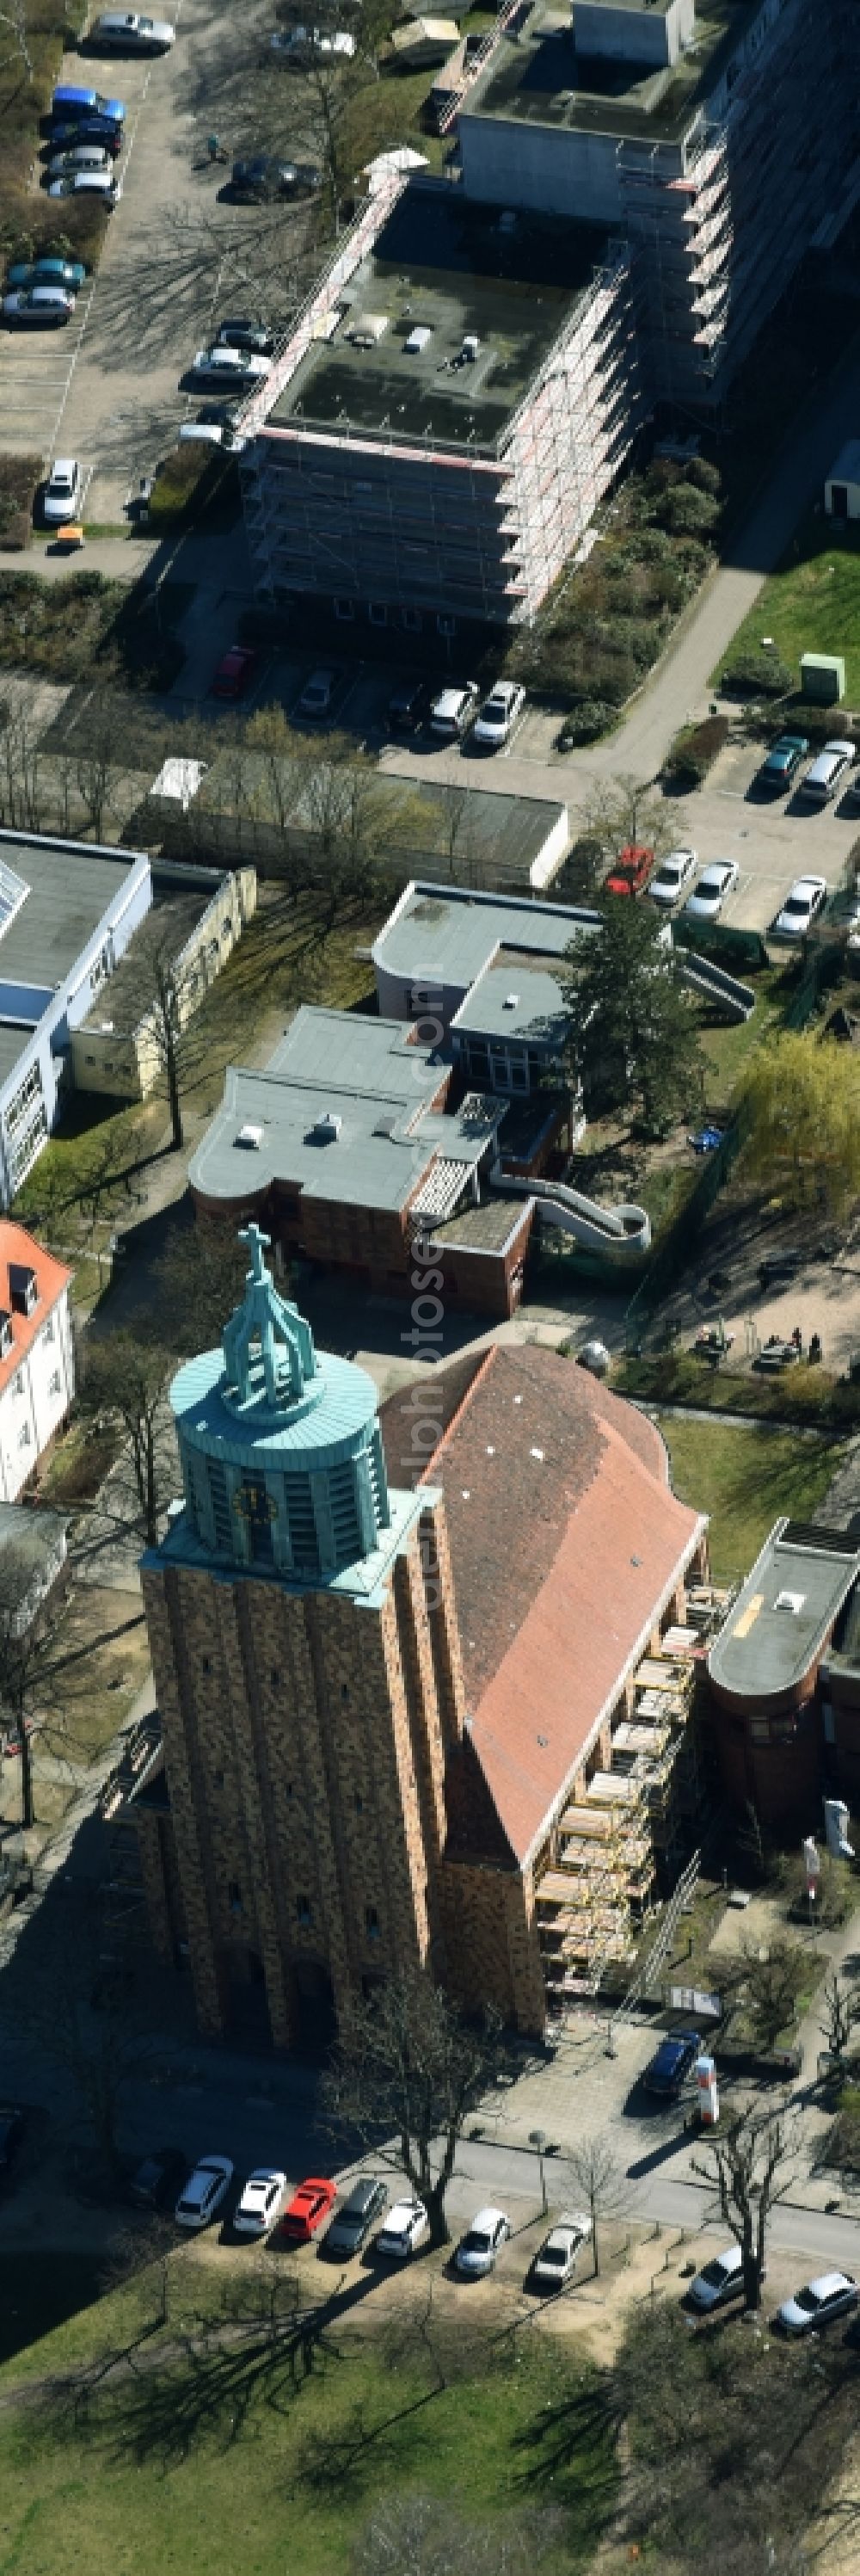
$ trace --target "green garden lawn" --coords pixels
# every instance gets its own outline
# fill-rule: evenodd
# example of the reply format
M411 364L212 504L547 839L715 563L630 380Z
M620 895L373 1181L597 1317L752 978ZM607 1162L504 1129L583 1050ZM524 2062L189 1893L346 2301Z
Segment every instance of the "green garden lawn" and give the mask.
M852 707L860 706L860 527L836 525L822 516L811 516L798 531L779 570L769 578L713 676L712 686L716 686L721 671L746 652L759 652L763 636L772 636L779 656L791 670L795 684L799 686L799 663L804 651L846 657L846 703Z
M828 1489L842 1457L842 1447L831 1439L781 1432L758 1424L734 1425L688 1418L673 1413L657 1416L669 1452L673 1487L680 1499L710 1516L711 1569L719 1582L748 1572L775 1520L782 1515L811 1520Z

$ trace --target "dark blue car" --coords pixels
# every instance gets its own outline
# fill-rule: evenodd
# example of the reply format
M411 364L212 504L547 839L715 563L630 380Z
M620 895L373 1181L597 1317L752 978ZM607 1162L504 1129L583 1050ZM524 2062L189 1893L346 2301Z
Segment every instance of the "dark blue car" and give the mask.
M702 2053L702 2040L698 2031L684 2030L665 2037L644 2073L643 2081L645 2089L652 2094L669 2099L676 2097L697 2057Z

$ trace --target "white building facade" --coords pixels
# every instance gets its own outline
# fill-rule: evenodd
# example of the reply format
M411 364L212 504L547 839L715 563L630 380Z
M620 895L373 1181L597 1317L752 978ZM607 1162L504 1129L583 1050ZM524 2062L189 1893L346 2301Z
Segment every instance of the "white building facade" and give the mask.
M34 1473L40 1458L68 1414L74 1392L74 1353L69 1300L72 1273L44 1249L19 1224L0 1220L0 1502L13 1503Z

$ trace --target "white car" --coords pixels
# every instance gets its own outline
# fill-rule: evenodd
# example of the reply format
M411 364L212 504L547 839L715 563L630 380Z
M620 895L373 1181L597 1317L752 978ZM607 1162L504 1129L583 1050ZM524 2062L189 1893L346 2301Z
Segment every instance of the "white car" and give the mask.
M835 739L826 744L814 761L800 785L799 793L804 801L822 805L832 800L841 788L856 758L856 745L849 740Z
M496 683L481 708L473 729L473 741L487 749L498 749L508 742L525 703L525 691L522 686L504 680Z
M98 19L91 33L94 46L103 49L145 54L169 50L175 42L175 27L169 22L156 20L138 13L107 13Z
M704 870L693 891L687 898L684 908L685 916L707 922L718 919L728 895L736 888L739 881L740 869L738 862L724 860L710 863Z
M396 2201L388 2213L384 2225L375 2238L375 2252L383 2257L404 2260L411 2256L429 2234L429 2221L425 2205L416 2198L408 2197Z
M580 2246L591 2236L591 2218L586 2213L563 2213L537 2253L533 2266L533 2280L542 2290L560 2289L572 2275Z
M796 880L774 924L774 935L791 939L804 937L827 900L828 888L826 878L816 875L807 875Z
M43 497L42 510L45 522L49 524L64 524L74 519L80 505L82 481L80 465L75 458L57 458L52 466L50 478Z
M196 351L191 372L198 382L217 384L225 382L242 387L265 377L271 369L272 359L261 354L245 352L226 345L219 344L211 348Z
M52 200L75 196L99 198L111 212L122 197L122 180L114 176L112 167L104 169L84 168L54 179L46 191Z
M303 689L298 702L298 714L311 718L321 718L329 714L338 674L326 668L313 672Z
M687 2302L699 2312L705 2314L743 2293L744 2285L742 2252L739 2244L733 2244L707 2263L690 2282L686 2294Z
M454 2260L455 2271L467 2278L483 2277L493 2270L499 2252L511 2233L510 2221L506 2213L494 2206L487 2206L480 2209L457 2248Z
M782 2331L791 2336L803 2335L856 2308L860 2294L854 2277L840 2271L832 2271L816 2278L802 2288L779 2308L775 2321Z
M454 741L464 735L473 717L479 693L474 683L464 685L447 687L438 694L431 706L430 729L439 739Z
M695 872L698 863L696 850L692 849L679 849L666 856L650 879L647 890L650 897L660 905L669 906L674 905Z
M276 2224L284 2206L288 2189L287 2176L279 2170L265 2168L253 2171L245 2183L233 2223L236 2232L260 2238Z
M212 2154L200 2159L185 2184L175 2210L176 2224L190 2231L197 2231L206 2227L222 2208L228 2194L233 2176L233 2164L224 2157Z
M326 31L299 26L275 31L270 38L270 47L275 56L288 58L353 59L356 50L354 37L345 31Z
M21 324L40 326L59 326L68 322L75 310L75 296L64 289L56 287L35 287L37 288L16 290L4 296L2 307L4 320Z

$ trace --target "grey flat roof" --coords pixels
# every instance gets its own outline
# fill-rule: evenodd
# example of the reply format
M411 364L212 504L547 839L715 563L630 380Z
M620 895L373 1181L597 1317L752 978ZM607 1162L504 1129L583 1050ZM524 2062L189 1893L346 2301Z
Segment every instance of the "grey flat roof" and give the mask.
M416 880L373 945L373 961L380 969L405 980L435 979L444 986L460 985L467 991L501 946L526 958L561 958L577 933L599 927L600 914L586 908L566 907L537 898L500 896L440 885L430 880Z
M376 437L382 434L495 452L506 426L598 267L606 262L608 237L604 226L520 216L514 231L500 230L501 208L473 204L447 183L415 180L404 190L372 248L343 287L341 322L332 341L312 343L267 416L271 426L301 425ZM367 316L384 317L386 327L372 347L358 347L349 334ZM425 347L408 355L404 344L412 331L423 328L431 334ZM459 363L464 341L471 334L479 343L476 361Z
M487 1127L466 1100L457 1116L429 1115L430 1103L446 1080L446 1067L433 1061L432 1050L410 1045L405 1023L304 1006L263 1070L228 1069L224 1100L190 1165L190 1185L205 1197L237 1200L262 1192L275 1181L296 1186L310 1197L390 1210L401 1209L437 1153L469 1164L487 1148ZM339 1135L329 1143L313 1135L314 1123L327 1111L342 1121ZM242 1127L261 1128L260 1144L237 1142Z
M798 1684L818 1656L860 1571L860 1546L850 1534L784 1519L775 1525L708 1657L708 1671L717 1688L754 1703L787 1693Z
M708 98L750 23L760 12L761 0L697 0L694 44L673 67L649 67L606 58L583 58L576 54L571 27L560 25L558 7L541 0L516 39L503 38L484 74L470 93L462 115L479 114L589 133L611 134L620 140L680 142Z
M556 1053L564 1040L568 1017L559 977L548 962L531 961L525 966L521 954L504 944L477 979L451 1025L459 1031L511 1039Z
M0 859L26 881L29 891L26 899L0 941L0 984L12 982L52 988L64 981L95 932L104 913L129 876L142 854L125 850L115 854L69 842L46 842L40 846L4 836L0 841Z

